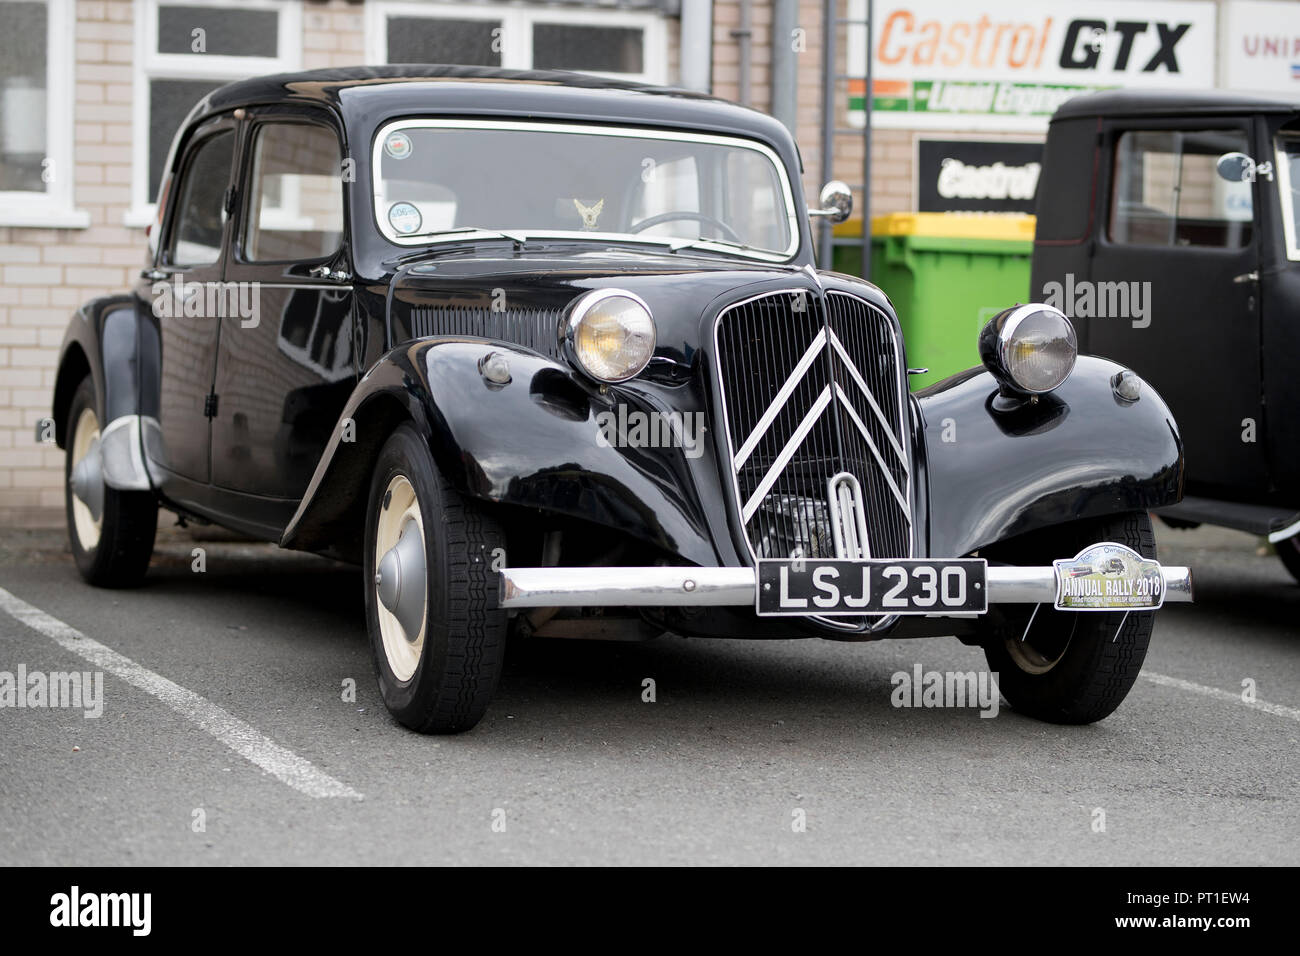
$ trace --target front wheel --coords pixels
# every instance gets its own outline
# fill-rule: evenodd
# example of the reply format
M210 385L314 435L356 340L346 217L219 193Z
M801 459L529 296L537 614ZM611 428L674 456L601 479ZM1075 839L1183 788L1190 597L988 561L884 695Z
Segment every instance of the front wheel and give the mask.
M508 614L499 607L496 566L504 553L504 534L493 519L460 496L441 476L424 441L410 424L397 428L381 449L370 485L364 562L367 624L382 697L391 714L404 726L423 733L458 733L472 728L485 714L503 667Z
M1060 724L1086 724L1106 718L1119 706L1137 679L1148 649L1155 616L1153 611L1078 612L1056 611L1051 604L1001 606L989 614L984 648L990 669L996 673L1000 691L1014 709L1029 716ZM1071 558L1090 544L1109 541L1124 544L1148 558L1157 557L1150 517L1143 512L1078 522L1036 533L1013 545L988 550L988 558L1023 565L1044 565L1056 558Z

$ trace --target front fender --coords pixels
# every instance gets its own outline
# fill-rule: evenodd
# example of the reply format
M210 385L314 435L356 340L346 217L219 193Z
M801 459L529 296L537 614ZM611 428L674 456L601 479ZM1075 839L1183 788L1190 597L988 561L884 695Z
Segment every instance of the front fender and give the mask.
M366 501L372 464L387 434L405 419L419 429L442 473L459 492L482 500L525 507L604 525L699 565L719 564L690 464L682 448L625 448L604 444L596 416L621 404L650 408L658 404L651 393L615 387L603 394L563 364L510 344L441 337L404 344L381 358L356 386L297 511L280 540L284 547L355 552L357 542L339 548L339 534L356 534L355 504ZM493 386L479 373L478 361L492 351L507 355L513 380L505 386ZM353 441L344 441L348 419L353 422Z
M959 556L1004 539L1043 527L1079 519L1155 508L1181 500L1184 466L1182 441L1169 408L1151 386L1143 381L1139 400L1129 404L1114 395L1110 379L1124 367L1098 357L1080 356L1069 379L1056 391L1008 412L994 408L998 385L988 371L971 369L917 392L927 459L930 509L929 542L931 555Z

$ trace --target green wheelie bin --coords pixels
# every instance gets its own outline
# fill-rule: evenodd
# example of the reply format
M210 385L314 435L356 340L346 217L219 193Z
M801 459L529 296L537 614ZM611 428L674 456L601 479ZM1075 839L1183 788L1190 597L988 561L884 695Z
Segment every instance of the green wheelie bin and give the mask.
M930 369L926 374L910 376L913 391L980 363L975 341L986 320L1009 306L1029 301L1030 270L1035 223L1033 215L938 213L895 213L872 218L872 280L889 296L898 314L904 335L909 366ZM834 258L837 271L859 275L860 249L837 245ZM861 220L851 220L836 227L837 235L861 236Z

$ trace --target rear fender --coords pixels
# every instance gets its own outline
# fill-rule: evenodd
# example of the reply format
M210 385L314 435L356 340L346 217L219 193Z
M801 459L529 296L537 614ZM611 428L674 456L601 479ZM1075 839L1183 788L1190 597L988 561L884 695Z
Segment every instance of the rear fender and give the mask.
M96 298L78 310L70 322L59 353L52 408L57 446L67 447L67 416L77 387L88 374L92 380L106 459L114 467L106 467L105 478L110 486L126 490L146 490L150 487L141 445L142 421L158 419L160 344L156 322L151 316L142 316L139 303L132 294ZM117 429L108 427L118 421Z

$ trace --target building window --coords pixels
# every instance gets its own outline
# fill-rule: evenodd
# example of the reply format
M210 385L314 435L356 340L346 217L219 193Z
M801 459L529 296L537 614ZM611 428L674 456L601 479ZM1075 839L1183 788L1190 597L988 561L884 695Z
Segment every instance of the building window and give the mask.
M85 227L90 217L73 209L73 182L72 129L75 45L66 41L73 31L73 0L0 0L0 226Z
M666 35L662 18L657 14L582 7L563 9L495 5L391 1L367 3L367 60L377 63L417 63L486 66L513 69L556 69L580 71L618 79L660 83L666 82Z
M150 222L172 139L191 108L209 92L229 82L258 75L299 69L301 45L301 8L298 0L247 0L210 4L167 2L163 0L136 0L135 150L133 182L133 207L126 215L127 225L142 226Z

